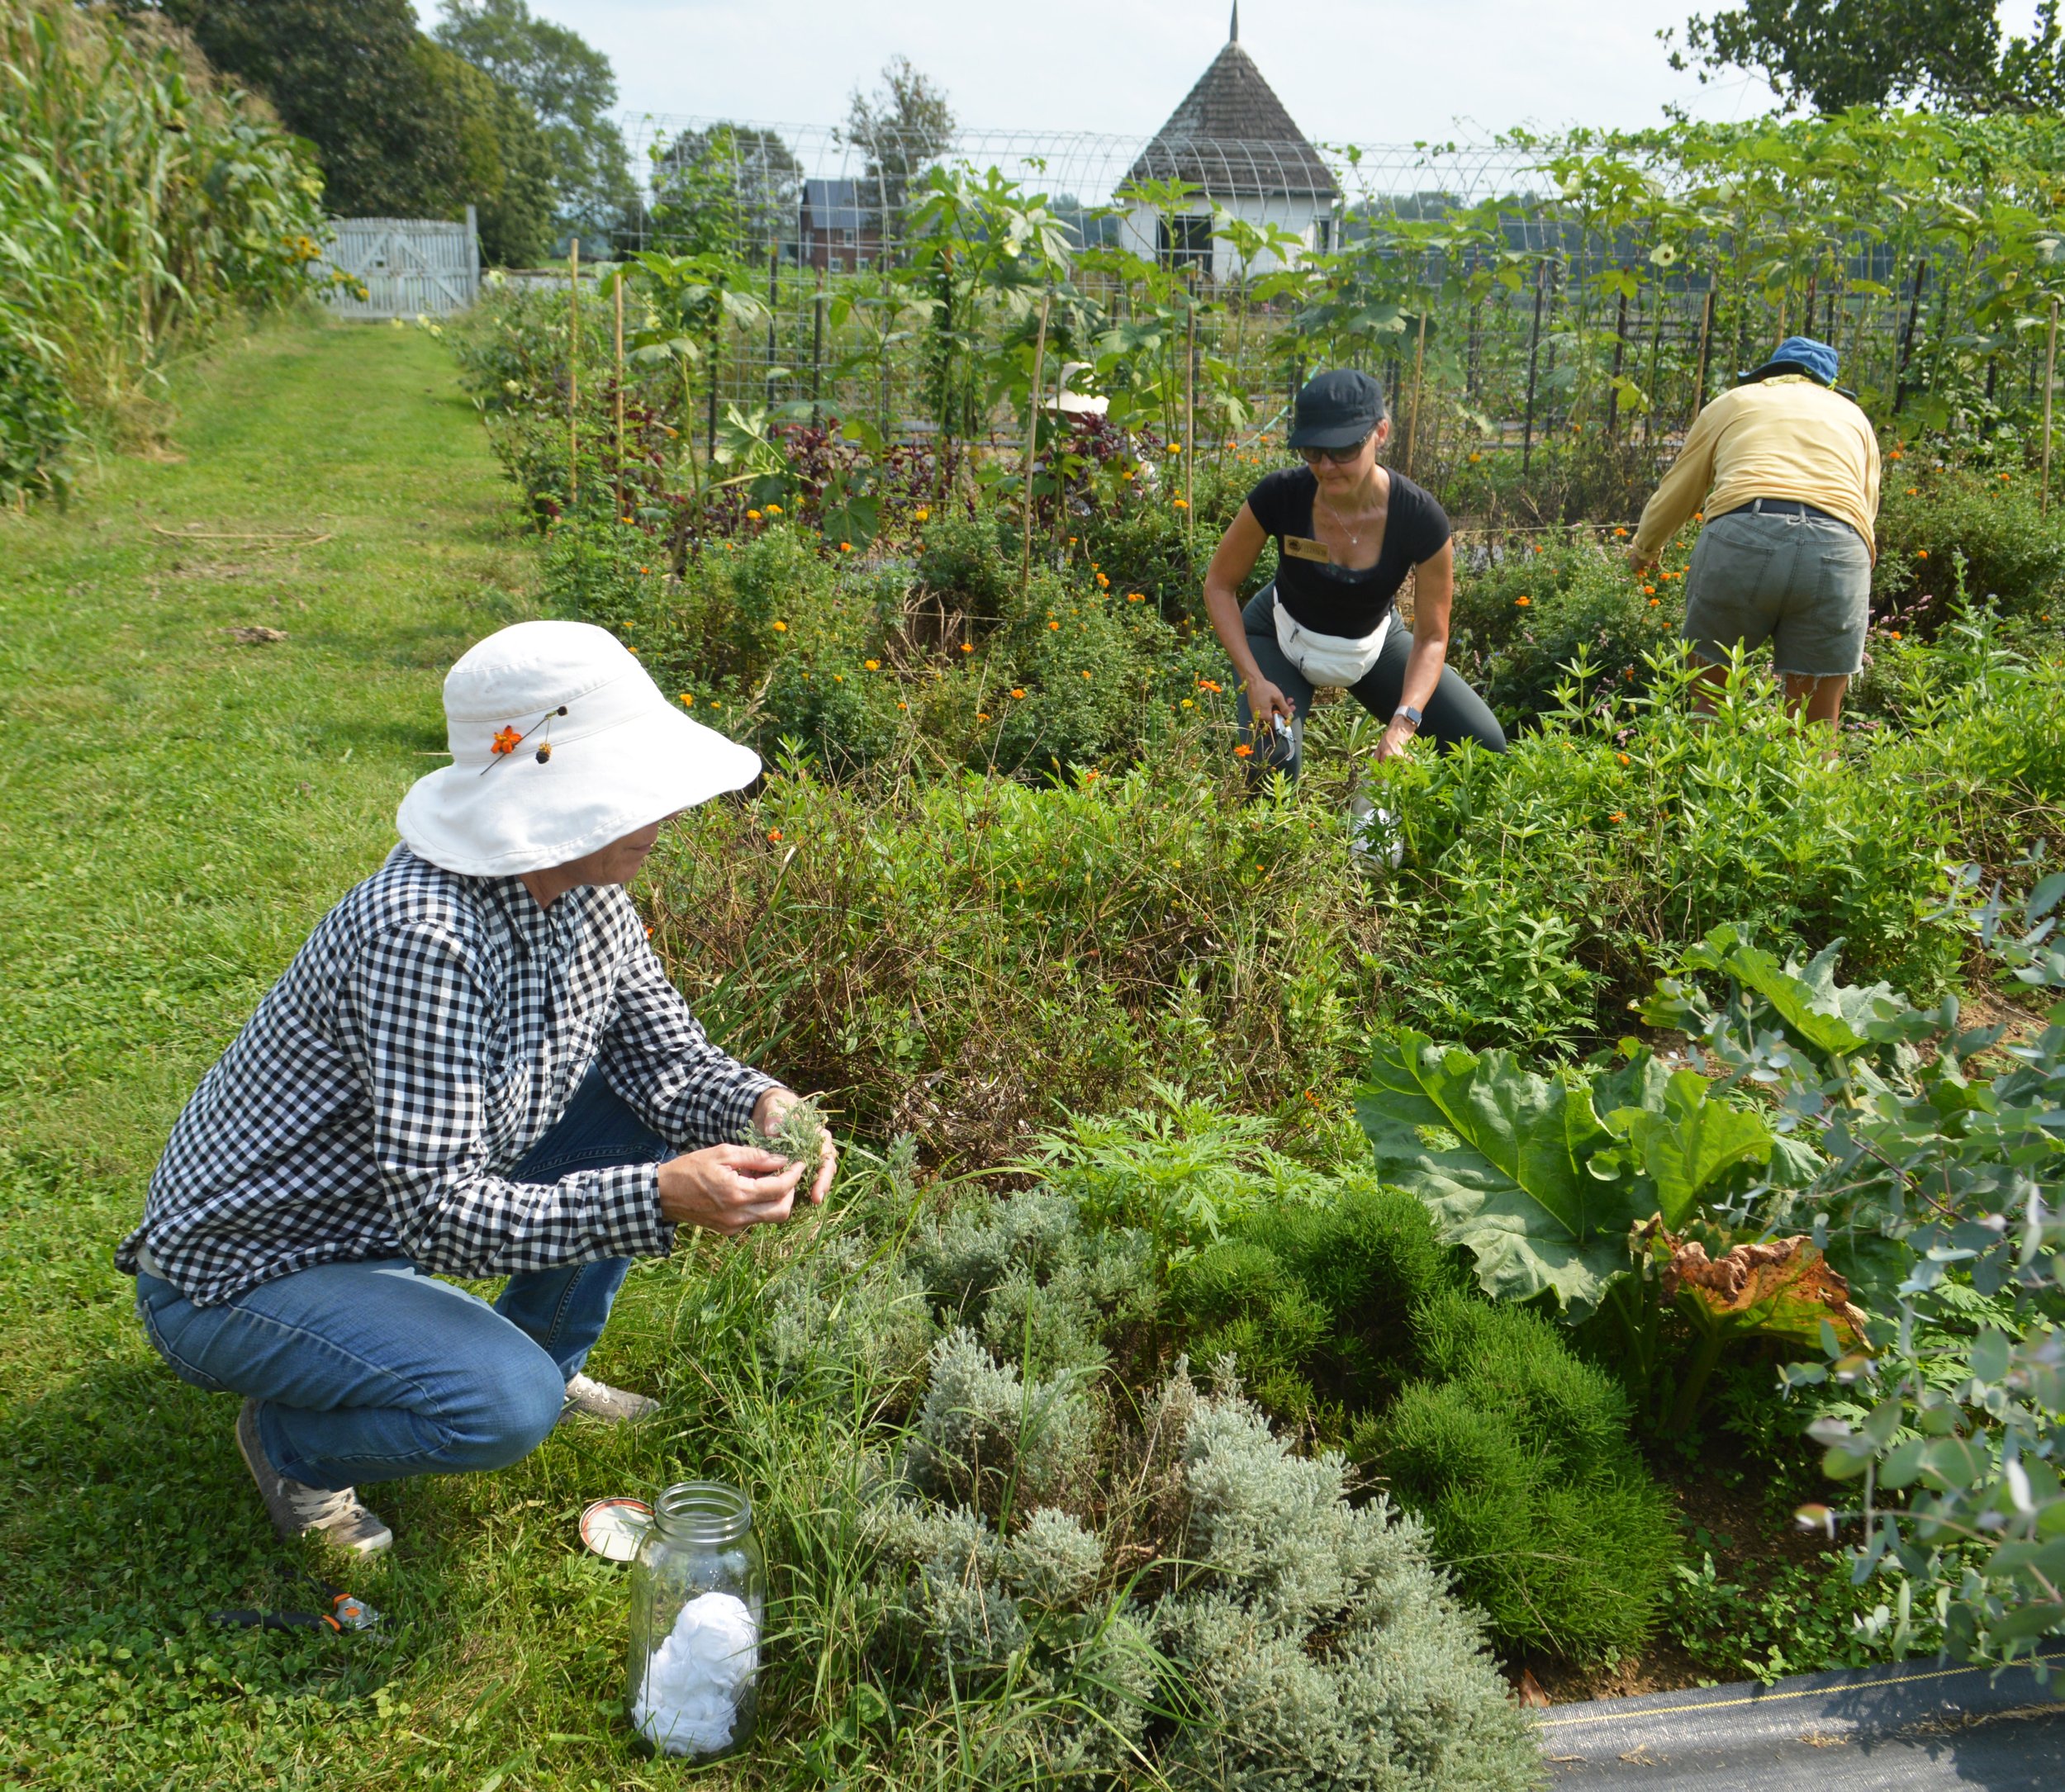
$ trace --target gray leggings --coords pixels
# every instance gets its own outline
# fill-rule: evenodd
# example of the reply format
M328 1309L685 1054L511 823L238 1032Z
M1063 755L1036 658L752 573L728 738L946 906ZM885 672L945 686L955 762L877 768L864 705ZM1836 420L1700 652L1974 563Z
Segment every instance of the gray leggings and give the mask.
M1301 768L1303 733L1315 687L1284 653L1276 636L1274 618L1275 595L1273 582L1246 604L1241 614L1249 647L1265 676L1293 700L1296 717L1288 739L1271 729L1266 742L1256 738L1250 704L1245 693L1239 698L1238 712L1243 740L1256 748L1252 766L1260 770L1280 770L1294 779ZM1421 732L1447 751L1465 739L1474 740L1489 751L1503 752L1507 743L1502 726L1488 706L1451 668L1444 666L1437 687L1426 705ZM1400 700L1412 644L1411 631L1394 621L1376 665L1349 691L1371 715L1388 723Z

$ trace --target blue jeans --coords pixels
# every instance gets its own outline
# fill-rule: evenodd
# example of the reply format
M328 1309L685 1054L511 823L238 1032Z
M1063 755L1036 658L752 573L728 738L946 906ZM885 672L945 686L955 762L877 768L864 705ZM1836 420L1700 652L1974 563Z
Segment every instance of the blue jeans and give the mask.
M330 1490L420 1474L495 1469L522 1459L550 1432L561 1414L567 1380L582 1367L630 1266L628 1259L603 1259L511 1276L495 1306L421 1271L406 1257L321 1265L267 1282L220 1305L197 1307L158 1277L137 1276L138 1311L154 1347L181 1378L206 1390L257 1398L259 1434L272 1466L294 1481ZM672 1149L637 1118L591 1069L560 1120L509 1173L513 1180L549 1183L580 1169L664 1159Z

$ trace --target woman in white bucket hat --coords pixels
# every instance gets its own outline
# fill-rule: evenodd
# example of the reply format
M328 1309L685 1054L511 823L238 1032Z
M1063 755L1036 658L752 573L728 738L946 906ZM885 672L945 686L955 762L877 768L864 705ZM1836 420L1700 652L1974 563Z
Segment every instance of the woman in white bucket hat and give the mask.
M667 818L756 777L757 756L676 710L628 651L599 627L544 620L504 628L453 666L444 688L452 763L417 782L396 817L402 843L321 922L185 1107L152 1180L142 1224L118 1249L150 1340L177 1373L202 1387L243 1394L235 1438L277 1528L364 1552L385 1548L392 1534L357 1498L358 1485L415 1474L496 1468L525 1456L569 1410L612 1421L639 1417L654 1405L582 1372L633 1258L666 1254L683 1223L733 1234L790 1213L801 1169L740 1139L772 1133L797 1096L712 1046L661 968L626 891ZM509 1278L493 1306L435 1276ZM809 1200L821 1201L833 1173L829 1139Z

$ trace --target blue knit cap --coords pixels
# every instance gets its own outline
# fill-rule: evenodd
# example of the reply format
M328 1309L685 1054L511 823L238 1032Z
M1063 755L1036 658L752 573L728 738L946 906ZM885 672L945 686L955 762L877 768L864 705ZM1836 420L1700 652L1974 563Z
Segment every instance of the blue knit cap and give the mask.
M1749 383L1783 374L1802 374L1825 386L1833 386L1837 375L1839 361L1836 348L1811 339L1794 335L1781 343L1769 361L1761 367L1740 373L1739 383Z

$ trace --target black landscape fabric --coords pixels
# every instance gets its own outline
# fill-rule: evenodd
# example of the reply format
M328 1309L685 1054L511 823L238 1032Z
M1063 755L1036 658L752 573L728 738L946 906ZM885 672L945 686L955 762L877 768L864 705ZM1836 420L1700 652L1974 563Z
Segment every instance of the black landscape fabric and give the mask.
M2065 1655L2050 1657L2052 1685L2041 1685L2026 1663L2000 1673L1920 1660L1856 1671L1790 1676L1765 1688L1754 1682L1553 1708L1541 1715L1540 1737L1554 1785L1602 1784L1673 1788L1673 1792L1926 1792L1934 1788L1984 1789L1984 1792L2058 1792L2065 1778Z

